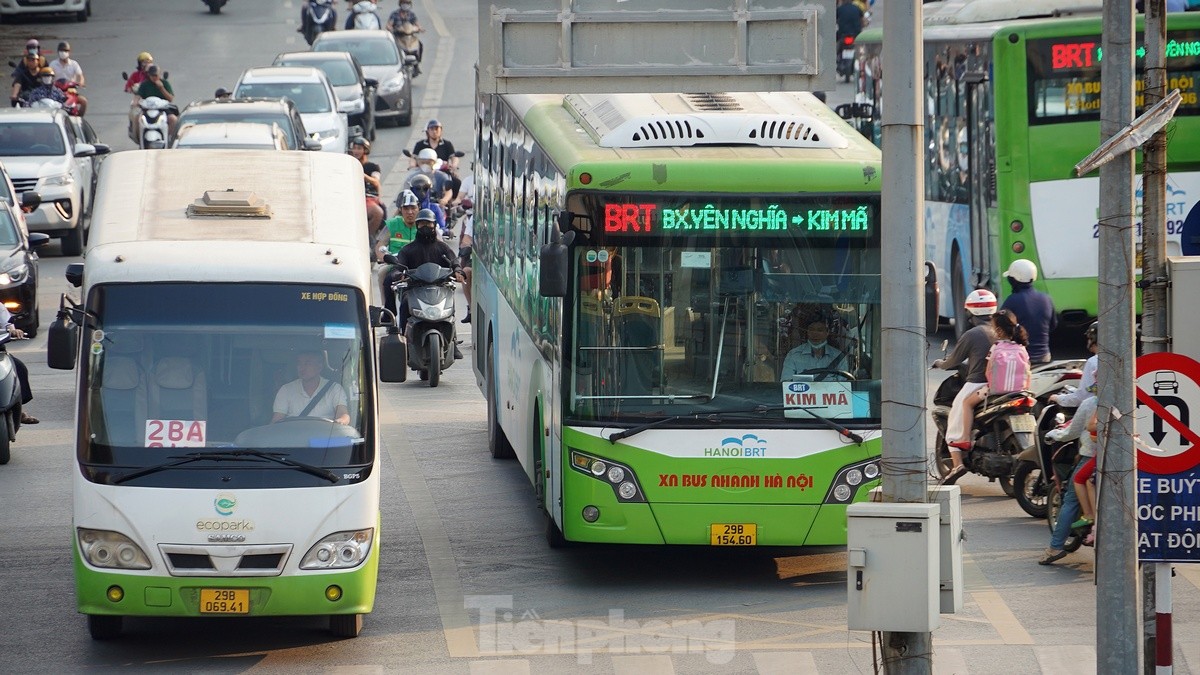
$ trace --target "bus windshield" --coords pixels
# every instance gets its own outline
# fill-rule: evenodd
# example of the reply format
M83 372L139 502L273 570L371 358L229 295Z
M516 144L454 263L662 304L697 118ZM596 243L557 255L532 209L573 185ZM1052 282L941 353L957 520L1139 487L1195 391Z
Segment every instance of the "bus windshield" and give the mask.
M87 326L82 335L86 364L82 387L81 416L84 427L79 452L85 475L92 481L156 487L277 487L323 485L361 480L368 472L357 470L371 463L374 450L367 442L371 366L360 292L352 288L303 284L177 284L105 284L92 288ZM298 463L311 470L295 470Z
M573 249L574 291L569 311L572 343L569 376L571 417L582 422L629 421L665 416L745 413L757 419L802 426L817 425L820 417L846 423L877 423L879 417L880 255L874 206L858 231L814 230L795 226L797 216L829 225L829 213L844 212L846 204L774 204L792 224L785 230L756 230L737 233L685 229L669 239L599 232ZM714 219L741 210L719 202L711 206ZM663 221L647 225L651 235Z

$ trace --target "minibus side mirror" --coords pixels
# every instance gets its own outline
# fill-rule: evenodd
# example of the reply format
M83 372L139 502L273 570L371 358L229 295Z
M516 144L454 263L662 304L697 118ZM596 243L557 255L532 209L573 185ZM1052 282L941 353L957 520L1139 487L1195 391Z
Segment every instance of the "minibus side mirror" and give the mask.
M379 377L382 382L390 383L395 382L400 383L405 382L407 375L407 346L404 337L393 328L384 336L380 339L378 352L379 362Z
M64 293L60 298L60 308L56 317L48 329L47 350L47 366L53 369L66 370L74 369L79 347L79 325L75 320L75 313L80 312L77 305Z
M81 287L83 283L84 263L75 262L77 263L70 263L66 266L65 273L66 280L73 286L77 288Z

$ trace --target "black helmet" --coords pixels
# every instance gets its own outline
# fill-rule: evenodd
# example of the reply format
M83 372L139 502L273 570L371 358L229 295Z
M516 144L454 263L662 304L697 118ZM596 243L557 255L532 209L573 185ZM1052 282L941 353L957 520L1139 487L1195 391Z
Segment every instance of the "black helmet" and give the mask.
M418 223L422 221L427 221L431 223L436 223L436 217L434 213L431 209L426 208L420 210L417 215L416 220Z
M361 136L355 136L351 141L351 146L361 146L365 152L369 154L371 150L371 145L370 141L365 138Z
M432 188L433 185L432 180L429 176L422 174L418 174L410 180L410 189L417 191L426 191Z

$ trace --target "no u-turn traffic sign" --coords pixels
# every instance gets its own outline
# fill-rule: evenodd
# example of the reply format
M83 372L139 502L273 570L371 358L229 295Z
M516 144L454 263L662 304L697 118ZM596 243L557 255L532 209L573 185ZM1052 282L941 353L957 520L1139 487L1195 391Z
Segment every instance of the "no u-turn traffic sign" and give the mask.
M1137 464L1138 476L1139 560L1161 562L1200 562L1200 436L1191 426L1191 411L1200 409L1200 363L1182 354L1154 353L1137 358L1136 405L1135 419L1139 436Z

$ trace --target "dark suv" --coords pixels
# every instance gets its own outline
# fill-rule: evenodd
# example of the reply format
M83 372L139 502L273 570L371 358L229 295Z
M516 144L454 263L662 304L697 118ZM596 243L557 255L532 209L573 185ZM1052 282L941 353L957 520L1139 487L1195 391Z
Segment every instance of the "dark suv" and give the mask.
M262 99L211 100L194 102L183 109L176 125L176 135L186 127L200 124L233 122L275 124L284 132L289 150L321 150L320 142L308 136L295 104L290 99ZM176 140L172 136L171 145Z

